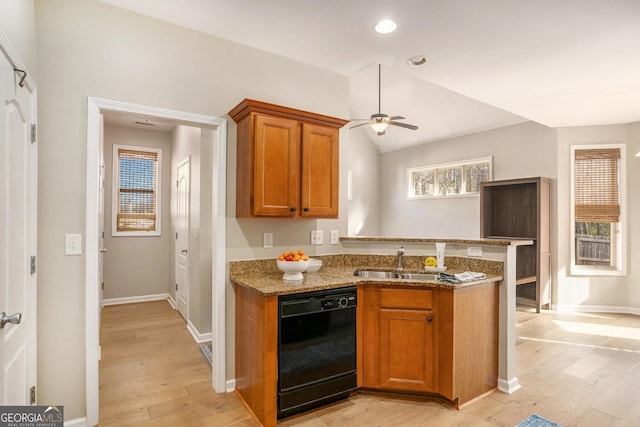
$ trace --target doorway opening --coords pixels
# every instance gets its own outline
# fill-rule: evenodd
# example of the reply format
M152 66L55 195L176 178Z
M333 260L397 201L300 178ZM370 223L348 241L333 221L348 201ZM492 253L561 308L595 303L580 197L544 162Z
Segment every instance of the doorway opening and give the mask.
M99 384L98 365L100 354L99 334L101 295L101 281L99 277L99 269L101 249L100 214L101 124L101 116L106 113L134 116L143 120L159 119L181 125L199 128L208 131L203 133L202 143L210 144L208 159L202 159L202 166L210 170L211 186L211 234L206 237L211 239L212 261L211 265L212 325L212 340L216 343L213 347L212 385L216 392L221 393L225 392L225 235L226 171L226 119L139 105L104 99L89 97L87 108L87 164L85 261L86 289L85 305L86 317L85 335L86 347L86 383L87 425L96 425L99 421Z

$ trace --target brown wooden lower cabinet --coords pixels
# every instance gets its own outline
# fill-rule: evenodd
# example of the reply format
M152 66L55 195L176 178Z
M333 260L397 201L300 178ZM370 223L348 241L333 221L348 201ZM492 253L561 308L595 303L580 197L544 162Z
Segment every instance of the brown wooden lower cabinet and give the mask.
M431 289L401 288L370 287L365 289L365 320L364 325L365 345L363 351L364 363L363 386L373 388L384 388L407 391L434 392L434 368L436 364L434 315Z
M236 387L235 392L255 419L265 426L275 426L277 422L277 362L278 296L265 296L254 290L240 286L235 286L236 303L235 308L236 333L235 340L235 367Z
M498 362L498 283L455 289L365 285L361 306L364 310L362 372L362 385L367 388L409 392L425 392L439 394L458 407L497 388Z
M459 408L497 388L498 364L498 325L499 281L475 286L453 289L375 284L362 284L358 290L357 329L357 344L358 386L369 389L440 395ZM278 297L265 295L243 286L236 286L236 332L235 343L236 393L257 421L266 426L275 426L277 422L277 365Z
M438 393L459 407L487 394L497 388L498 372L499 304L499 282L453 290L440 288L438 292L438 300L437 317L439 360L437 369Z

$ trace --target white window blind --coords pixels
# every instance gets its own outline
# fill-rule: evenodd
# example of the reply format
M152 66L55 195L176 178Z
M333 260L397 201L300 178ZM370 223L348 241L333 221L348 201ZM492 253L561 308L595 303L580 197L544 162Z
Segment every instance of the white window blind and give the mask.
M137 235L159 234L159 186L161 150L136 147L114 145L114 235L122 234Z

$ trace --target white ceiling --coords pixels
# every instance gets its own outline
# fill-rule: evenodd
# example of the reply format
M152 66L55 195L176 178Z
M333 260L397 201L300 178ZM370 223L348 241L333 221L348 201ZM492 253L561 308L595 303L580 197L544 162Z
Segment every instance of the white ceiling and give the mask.
M640 122L640 0L269 0L102 0L110 4L337 72L350 78L350 105L352 118L366 118L377 111L377 63L382 64L382 113L406 116L405 122L419 125L419 131L391 127L384 136L378 137L366 125L350 132L366 132L382 152L532 120L551 127ZM399 26L393 34L381 35L373 31L374 23L383 18L392 18ZM407 65L407 58L424 54L430 61L421 67Z

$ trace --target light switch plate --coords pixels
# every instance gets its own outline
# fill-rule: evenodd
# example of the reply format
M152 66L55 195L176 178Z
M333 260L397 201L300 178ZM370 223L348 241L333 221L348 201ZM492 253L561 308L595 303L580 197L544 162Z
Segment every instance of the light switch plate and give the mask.
M339 244L339 234L338 230L331 230L331 232L330 241L331 245L335 245Z
M65 234L65 255L82 255L82 234Z
M272 248L273 246L273 233L263 233L263 248Z

